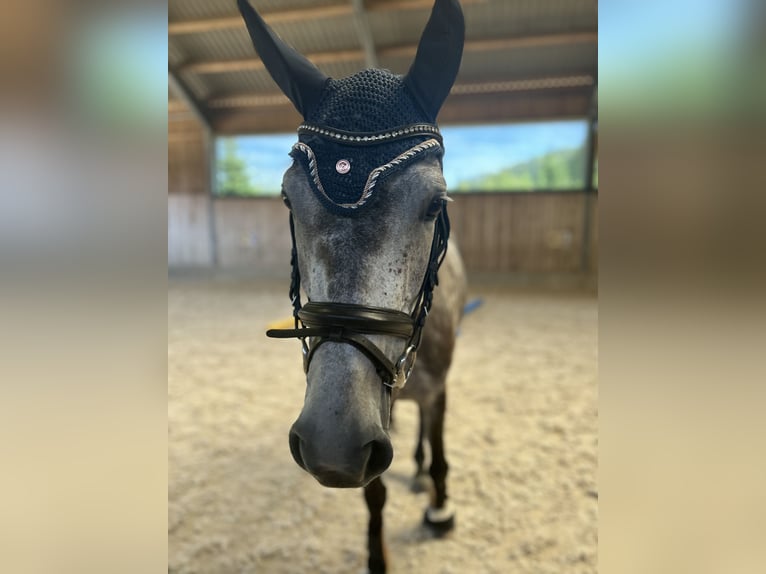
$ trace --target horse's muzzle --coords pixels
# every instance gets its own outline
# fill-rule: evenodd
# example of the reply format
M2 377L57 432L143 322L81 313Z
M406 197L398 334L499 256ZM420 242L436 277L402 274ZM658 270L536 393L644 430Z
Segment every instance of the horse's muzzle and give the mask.
M292 427L289 437L290 450L297 464L317 479L323 486L337 488L352 488L364 486L381 474L390 466L393 456L393 448L389 438L381 428L377 436L360 446L344 445L340 440L323 440L301 429L299 420Z

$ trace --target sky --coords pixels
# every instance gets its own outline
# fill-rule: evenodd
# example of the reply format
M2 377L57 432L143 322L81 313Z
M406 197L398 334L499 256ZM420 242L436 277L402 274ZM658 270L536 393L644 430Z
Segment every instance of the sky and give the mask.
M444 172L448 187L456 188L460 181L474 179L483 174L494 173L556 150L576 148L584 144L587 134L587 122L583 120L474 126L454 126L442 128L445 145ZM236 138L239 154L245 160L251 181L256 187L269 190L275 193L279 193L283 173L292 163L288 153L298 138L294 133L264 136L242 136ZM220 154L223 142L220 138L216 144Z
M445 144L444 173L448 188L456 188L461 181L472 180L484 174L494 173L556 150L576 148L584 144L587 136L587 122L583 120L479 126L445 127L441 129Z

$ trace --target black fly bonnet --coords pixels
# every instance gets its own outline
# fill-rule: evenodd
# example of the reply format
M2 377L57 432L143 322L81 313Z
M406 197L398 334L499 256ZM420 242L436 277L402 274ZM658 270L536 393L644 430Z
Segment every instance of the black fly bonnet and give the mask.
M318 104L298 129L299 139L291 154L306 170L314 192L327 209L341 215L352 215L366 205L380 180L426 153L441 153L441 137L438 130L412 99L402 79L384 70L368 69L346 78L329 80ZM407 157L386 170L382 169L410 150L414 150Z
M382 180L406 166L428 155L442 156L442 138L435 123L436 117L456 77L462 54L464 35L463 15L457 0L437 0L419 45L414 63L406 76L398 76L383 70L369 69L342 79L330 79L304 57L282 42L246 0L237 0L255 47L270 74L305 119L298 129L299 139L290 154L304 169L313 191L325 208L341 217L353 217L366 207ZM337 302L310 302L302 306L300 299L300 280L292 214L289 220L293 238L291 298L294 309L295 329L269 330L267 336L282 338L298 337L303 343L305 369L319 345L328 340L352 344L370 359L387 388L403 388L411 371L437 280L438 269L445 255L449 233L449 222L445 206L437 217L429 262L415 307L410 314L394 310ZM394 363L365 336L371 334L391 335L408 341L404 352Z

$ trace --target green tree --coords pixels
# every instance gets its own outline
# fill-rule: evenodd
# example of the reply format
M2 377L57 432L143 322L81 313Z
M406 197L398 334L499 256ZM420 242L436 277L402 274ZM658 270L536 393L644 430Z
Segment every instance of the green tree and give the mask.
M579 189L583 187L584 177L585 152L583 146L573 149L567 149L554 151L508 168L470 180L464 180L458 184L457 191L469 191L473 190L490 191L505 191L509 190L518 191L572 189Z
M231 138L226 138L223 142L223 154L218 163L218 193L221 195L254 195L258 193L257 189L252 185L246 170L246 164L244 160L238 153L236 142Z

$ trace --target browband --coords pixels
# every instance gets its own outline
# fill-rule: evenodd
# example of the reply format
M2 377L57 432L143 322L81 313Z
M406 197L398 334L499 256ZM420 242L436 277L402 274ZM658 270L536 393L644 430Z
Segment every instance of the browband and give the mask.
M373 169L370 173L358 199L352 203L337 203L328 195L320 178L316 155L310 146L303 142L297 142L292 149L302 153L306 156L308 163L308 174L315 190L322 199L337 207L347 209L356 209L364 205L371 197L380 178L385 176L394 170L408 164L425 152L441 149L441 143L435 139L429 139L410 148L390 161Z
M357 132L345 131L308 123L304 123L298 127L298 134L319 135L343 144L354 145L373 145L420 135L436 137L441 144L442 140L441 132L436 125L423 123L412 124L378 132Z

